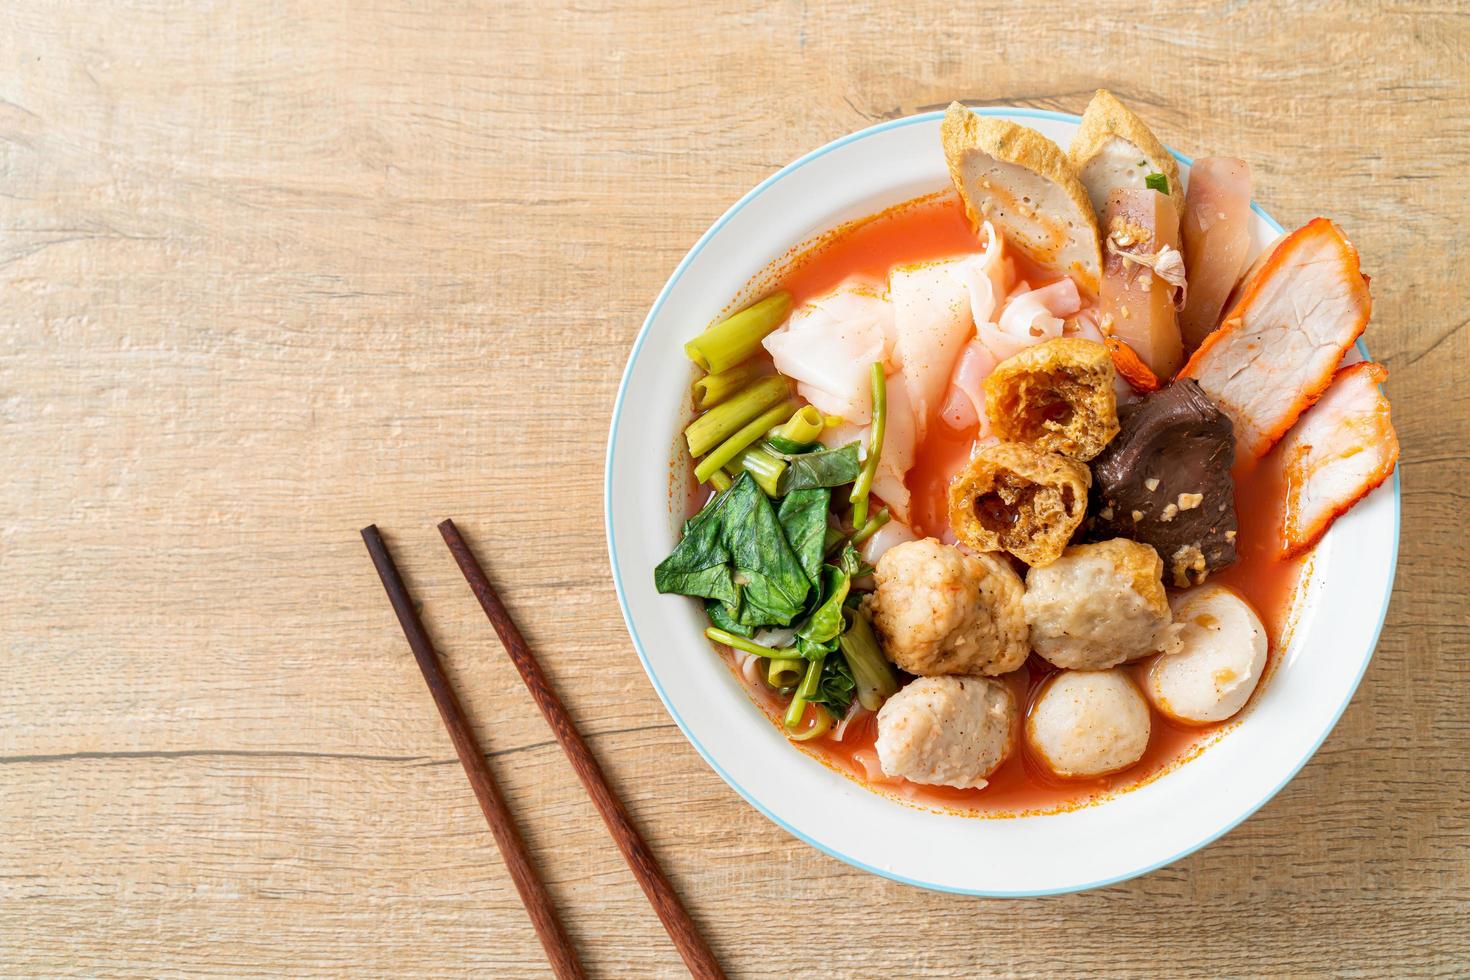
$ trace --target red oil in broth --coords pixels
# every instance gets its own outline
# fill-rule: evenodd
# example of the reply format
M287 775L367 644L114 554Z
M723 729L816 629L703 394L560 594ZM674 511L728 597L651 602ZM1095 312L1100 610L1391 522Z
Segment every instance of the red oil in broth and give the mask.
M1216 731L1232 722L1200 727L1183 726L1151 709L1152 735L1143 759L1125 771L1095 779L1063 780L1051 775L1027 755L1019 730L1015 750L982 790L924 786L882 776L875 765L876 717L865 711L849 724L840 742L829 736L796 745L834 769L880 792L918 805L977 815L1005 815L1066 810L1144 783L1196 754ZM950 192L917 199L838 229L808 249L789 258L772 286L790 291L796 304L825 292L852 275L884 280L892 265L938 259L981 249L957 196ZM1243 461L1235 468L1238 563L1211 578L1241 593L1258 612L1267 631L1272 662L1283 639L1303 561L1284 561L1276 555L1285 482L1275 453L1261 461ZM977 432L932 425L906 481L911 492L911 519L917 532L938 537L948 530L947 487L968 458ZM1054 668L1033 654L1023 669L1003 678L1024 710ZM747 687L756 703L777 725L785 706L768 686ZM1036 286L1058 278L1011 251L1018 277ZM721 649L732 669L738 669L730 650ZM691 513L703 502L691 497Z

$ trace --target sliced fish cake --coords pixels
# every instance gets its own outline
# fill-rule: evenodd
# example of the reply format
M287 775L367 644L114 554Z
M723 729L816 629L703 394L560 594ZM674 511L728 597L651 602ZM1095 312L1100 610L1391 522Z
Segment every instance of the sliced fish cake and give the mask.
M1293 558L1314 546L1335 520L1392 475L1399 453L1399 444L1390 417L1390 405L1378 386L1387 378L1387 369L1375 362L1362 362L1339 369L1326 393L1289 433L1283 445L1287 494L1283 525L1283 556Z
M989 220L1009 242L1043 265L1059 270L1073 277L1081 288L1095 297L1101 273L1101 254L1096 219L1086 192L1062 150L1037 131L1000 119L977 116L959 103L950 104L941 127L942 143L951 177L976 228Z
M1110 193L1116 189L1142 189L1149 174L1160 173L1167 179L1169 196L1173 199L1176 212L1183 213L1185 198L1176 160L1137 116L1107 90L1099 89L1087 106L1069 151L1072 166L1086 188L1094 210L1099 216L1105 212Z
M1319 217L1283 239L1245 285L1236 304L1190 359L1178 376L1193 378L1232 420L1239 447L1256 458L1265 455L1327 387L1340 360L1366 327L1372 305L1367 283L1360 270L1357 251L1333 222Z

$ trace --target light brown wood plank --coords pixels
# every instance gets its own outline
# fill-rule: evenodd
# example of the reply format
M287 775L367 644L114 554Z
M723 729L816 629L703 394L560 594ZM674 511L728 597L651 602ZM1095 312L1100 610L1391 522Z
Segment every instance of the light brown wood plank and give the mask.
M371 521L387 532L589 967L599 976L679 976L679 962L432 529L451 515L481 548L507 602L731 975L1462 975L1470 963L1469 562L1463 540L1470 469L1470 281L1463 228L1470 222L1470 15L1455 3L1116 3L1087 10L1016 0L970 9L934 4L465 3L68 4L13 0L0 16L0 353L0 582L4 583L0 801L0 974L545 976L540 952L355 533ZM709 771L672 725L636 663L608 578L599 499L607 418L628 347L657 289L698 234L747 188L800 154L857 128L959 99L1079 111L1098 84L1115 89L1184 153L1236 153L1252 162L1260 201L1289 226L1324 212L1341 222L1361 250L1376 298L1368 345L1387 365L1404 460L1402 555L1388 625L1361 691L1318 756L1277 799L1219 843L1151 876L1091 894L1019 903L927 894L863 874L804 846L764 820Z

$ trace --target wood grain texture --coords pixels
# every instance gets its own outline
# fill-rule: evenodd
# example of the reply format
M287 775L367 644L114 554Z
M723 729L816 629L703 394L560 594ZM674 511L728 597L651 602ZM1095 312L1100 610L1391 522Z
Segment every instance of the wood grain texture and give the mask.
M489 762L443 668L420 617L416 603L406 587L379 529L371 524L360 532L388 597L490 829L503 863L513 882L545 952L550 967L558 980L585 980L587 975L518 829L516 816L508 807L489 766Z
M1470 18L1460 3L1114 3L1089 9L1013 0L988 5L626 2L98 3L10 0L0 14L0 396L0 580L4 586L0 767L0 974L545 976L546 964L356 534L370 521L393 531L397 558L589 972L599 976L679 976L681 963L433 530L445 515L495 547L501 593L629 810L730 974L1131 976L1462 975L1470 968L1470 606L1464 519L1470 475L1470 284L1464 230L1470 219ZM1151 876L1088 894L1014 903L929 894L862 874L797 842L746 806L681 739L636 664L608 579L599 503L606 420L629 345L659 287L695 237L747 188L802 152L871 122L962 99L1079 111L1100 83L1132 103L1172 146L1248 157L1262 201L1288 226L1328 213L1353 236L1375 287L1371 350L1386 363L1403 452L1403 549L1389 622L1360 692L1317 757L1273 802L1220 842ZM773 910L832 927L810 937Z
M724 980L725 974L624 806L610 788L600 766L566 710L470 546L450 518L437 525L442 537L530 694L606 826L611 837L663 925L690 974L696 980ZM478 754L473 760L474 769L483 771L488 764Z

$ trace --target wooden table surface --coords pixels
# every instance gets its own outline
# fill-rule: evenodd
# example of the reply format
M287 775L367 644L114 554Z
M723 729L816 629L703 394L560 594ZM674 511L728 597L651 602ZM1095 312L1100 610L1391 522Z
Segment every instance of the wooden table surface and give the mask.
M1470 251L1470 18L1459 3L1213 3L1096 5L1085 21L1052 3L816 5L795 0L729 5L716 15L691 2L584 3L68 3L11 0L0 13L0 432L0 577L4 590L0 741L0 974L543 975L544 960L356 533L371 521L387 532L589 968L604 976L677 976L678 960L441 544L433 524L452 514L476 543L595 751L732 975L1463 975L1470 967L1470 613L1465 521L1470 482ZM747 188L806 150L877 121L962 99L1078 111L1100 83L1125 97L1177 148L1248 157L1260 199L1288 226L1326 212L1349 229L1374 280L1373 353L1387 364L1403 454L1403 549L1388 623L1360 691L1315 760L1274 801L1219 843L1147 877L1087 894L1012 903L930 894L861 873L796 841L745 805L684 742L638 667L610 585L599 503L607 419L628 348L656 292L695 237Z

